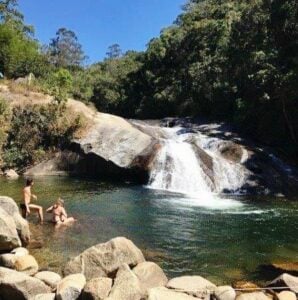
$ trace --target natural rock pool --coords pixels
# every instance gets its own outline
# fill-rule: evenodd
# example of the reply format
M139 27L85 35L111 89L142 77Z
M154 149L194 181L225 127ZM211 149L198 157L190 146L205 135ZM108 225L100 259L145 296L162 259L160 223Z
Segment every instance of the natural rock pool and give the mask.
M129 238L144 251L147 258L160 264L170 277L181 275L199 274L217 283L230 283L237 280L248 279L259 281L274 278L260 266L272 263L298 262L298 221L297 217L298 201L287 201L283 198L224 196L220 199L191 199L178 194L171 194L128 184L101 183L96 181L63 177L41 177L35 179L34 193L39 197L37 203L46 208L52 204L57 197L61 196L65 201L68 213L79 220L72 226L55 229L51 223L46 222L42 226L37 224L37 217L31 215L29 219L34 240L43 241L43 248L30 250L39 262L41 267L60 270L69 257L77 255L86 248L117 236L124 236ZM10 181L0 178L0 195L10 196L19 204L24 180ZM46 220L50 220L51 216L46 214Z

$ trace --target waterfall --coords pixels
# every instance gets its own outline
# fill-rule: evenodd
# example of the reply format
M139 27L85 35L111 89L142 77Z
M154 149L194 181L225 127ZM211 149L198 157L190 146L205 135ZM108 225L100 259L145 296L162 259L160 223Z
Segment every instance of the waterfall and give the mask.
M181 142L173 140L170 140L165 142L163 147L160 152L154 169L152 170L149 183L151 188L164 190L181 193L195 194L198 193L210 193L212 188L208 185L208 181L198 161L195 153L190 144L185 142Z
M196 197L211 196L215 193L219 193L225 190L236 191L243 185L247 177L244 167L239 163L229 161L221 156L218 150L219 146L222 141L216 138L210 138L199 133L194 133L178 134L181 128L163 128L163 134L164 138L162 140L163 146L159 152L152 166L148 187L154 189L162 190L190 195ZM209 175L204 168L204 163L200 158L195 149L196 145L200 147L209 157L212 162L212 176ZM247 154L244 150L242 162Z

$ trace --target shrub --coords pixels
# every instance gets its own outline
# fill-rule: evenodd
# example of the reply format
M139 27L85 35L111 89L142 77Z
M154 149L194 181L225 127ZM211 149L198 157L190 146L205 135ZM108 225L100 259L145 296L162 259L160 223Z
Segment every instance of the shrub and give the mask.
M51 93L54 97L54 100L59 104L66 101L72 86L72 77L69 71L65 69L60 69L52 75L51 85L50 87Z
M78 129L82 127L82 122L81 117L68 111L66 105L59 105L53 103L42 106L36 105L27 105L24 107L15 107L12 114L11 127L9 131L7 142L5 148L5 155L3 156L5 164L5 167L13 167L22 168L39 161L45 158L46 154L50 151L54 151L65 148L71 141Z

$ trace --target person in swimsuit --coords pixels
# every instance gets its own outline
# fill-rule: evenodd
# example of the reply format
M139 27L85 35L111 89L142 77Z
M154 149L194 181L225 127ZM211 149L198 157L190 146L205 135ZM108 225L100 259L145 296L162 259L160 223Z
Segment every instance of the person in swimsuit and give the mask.
M35 182L31 179L27 179L26 181L26 185L23 190L23 203L20 205L22 210L22 215L25 219L29 215L31 211L37 212L39 216L40 223L42 224L43 222L43 209L41 206L33 204L31 204L31 198L34 198L32 199L37 200L37 196L33 194L32 195L31 189L34 183Z
M67 224L76 220L72 217L68 217L66 211L64 207L64 201L60 198L58 198L54 205L53 205L46 210L48 213L52 213L52 222L57 225L66 224Z

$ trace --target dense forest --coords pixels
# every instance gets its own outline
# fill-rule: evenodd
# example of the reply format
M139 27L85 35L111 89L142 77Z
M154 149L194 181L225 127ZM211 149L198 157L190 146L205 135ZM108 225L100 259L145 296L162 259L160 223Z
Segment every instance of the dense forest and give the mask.
M58 29L55 37L46 45L41 45L34 37L34 28L26 25L17 5L17 0L0 0L0 71L7 79L13 79L33 73L36 78L36 83L41 89L54 95L58 102L64 101L70 95L85 102L93 102L100 111L116 114L130 118L153 118L190 116L203 117L211 121L226 121L235 125L239 130L265 144L274 147L298 160L298 0L189 0L172 26L162 30L160 36L149 41L147 48L144 52L129 51L123 54L118 43L110 46L103 61L88 66L84 63L86 57L75 33L65 28Z

